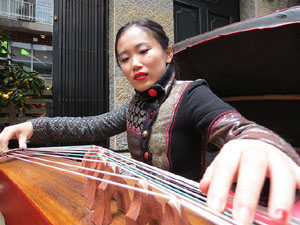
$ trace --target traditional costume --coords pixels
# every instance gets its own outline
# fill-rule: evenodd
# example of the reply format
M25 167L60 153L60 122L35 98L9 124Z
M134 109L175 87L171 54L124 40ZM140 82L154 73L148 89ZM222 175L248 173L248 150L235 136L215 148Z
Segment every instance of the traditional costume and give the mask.
M127 138L129 150L133 158L137 159L193 180L199 180L205 169L205 157L210 145L220 148L228 141L236 139L257 139L273 145L283 151L300 166L300 160L298 154L288 143L276 134L266 128L244 118L232 107L220 99L210 90L206 81L201 79L194 81L178 81L174 79L174 73L171 66L167 66L166 71L154 86L143 92L137 91L130 102L113 111L98 116L82 117L62 117L52 118L42 117L31 121L35 130L31 141L45 142L50 141L62 142L79 141L98 141L123 132L127 129Z

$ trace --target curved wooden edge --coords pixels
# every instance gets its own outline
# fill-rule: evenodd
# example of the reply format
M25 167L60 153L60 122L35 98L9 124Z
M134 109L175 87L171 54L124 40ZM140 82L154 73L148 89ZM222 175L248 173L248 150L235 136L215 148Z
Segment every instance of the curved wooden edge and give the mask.
M0 168L24 193L50 222L50 224L62 224L91 225L90 218L93 212L85 207L84 206L85 199L81 194L85 179L74 174L56 170L17 159L8 158L1 161L0 159ZM75 161L60 159L55 161L76 165L80 164ZM37 224L32 220L32 216L27 219L32 222L31 224ZM23 224L17 222L6 225ZM44 164L54 165L50 161ZM4 193L12 192L10 190ZM17 208L21 208L18 205Z
M222 100L226 102L243 101L264 101L268 100L281 101L289 101L287 100L294 101L300 101L300 95L260 95L258 96L237 96L227 97L223 97Z
M25 194L1 169L0 171L0 179L1 183L0 194L0 209L4 217L6 225L22 224L25 225L37 224L35 225L50 225L52 224L42 213L36 206Z

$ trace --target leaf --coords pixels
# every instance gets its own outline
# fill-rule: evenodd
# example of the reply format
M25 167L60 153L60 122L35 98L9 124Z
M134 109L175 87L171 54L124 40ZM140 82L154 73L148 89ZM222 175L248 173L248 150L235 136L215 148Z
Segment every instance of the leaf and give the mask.
M7 78L4 78L3 82L5 83L3 84L8 84L9 80L9 77L5 77Z

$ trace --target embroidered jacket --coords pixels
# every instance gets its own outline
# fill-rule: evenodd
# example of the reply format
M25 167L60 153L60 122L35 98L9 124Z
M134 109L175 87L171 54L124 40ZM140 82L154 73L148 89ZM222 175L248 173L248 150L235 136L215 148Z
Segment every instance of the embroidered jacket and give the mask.
M42 117L31 121L34 128L34 134L31 141L47 142L64 141L99 141L127 130L128 140L128 146L133 158L144 161L153 165L194 180L199 180L205 166L205 155L208 142L220 148L227 142L234 139L258 139L276 146L288 155L300 166L300 160L295 150L283 139L271 131L244 118L232 107L214 95L204 80L195 81L174 81L170 90L161 95L150 98L145 98L137 93L130 102L111 112L97 116L85 117L62 117L52 118Z

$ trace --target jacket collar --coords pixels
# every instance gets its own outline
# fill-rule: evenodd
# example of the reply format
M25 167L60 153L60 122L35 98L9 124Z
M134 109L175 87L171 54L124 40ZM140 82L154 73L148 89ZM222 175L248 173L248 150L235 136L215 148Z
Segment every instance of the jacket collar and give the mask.
M142 92L139 91L135 89L135 92L139 95L145 100L158 99L163 96L166 96L169 92L171 88L172 84L174 80L174 73L172 69L172 65L170 64L168 64L164 73L156 83L150 88L149 89Z

